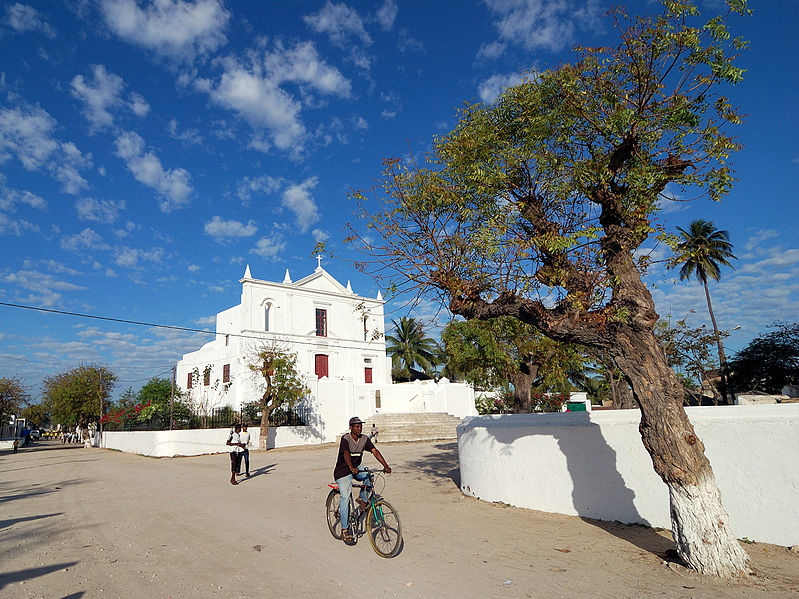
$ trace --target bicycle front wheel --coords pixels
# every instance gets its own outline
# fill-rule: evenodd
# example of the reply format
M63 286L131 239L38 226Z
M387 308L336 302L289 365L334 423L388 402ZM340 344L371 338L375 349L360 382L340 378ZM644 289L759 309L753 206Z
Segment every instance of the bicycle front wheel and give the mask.
M340 498L340 492L336 489L332 489L327 497L326 504L326 518L329 529L333 537L340 540L342 537L342 530L339 510Z
M376 502L370 507L367 522L367 530L370 542L375 552L382 557L387 558L393 557L400 551L402 540L401 523L397 512L388 502L381 500Z

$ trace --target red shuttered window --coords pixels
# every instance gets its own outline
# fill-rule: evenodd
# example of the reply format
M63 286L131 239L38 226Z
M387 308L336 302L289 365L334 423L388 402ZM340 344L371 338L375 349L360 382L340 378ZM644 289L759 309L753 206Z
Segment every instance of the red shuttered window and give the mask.
M315 374L320 378L327 377L329 376L328 365L328 355L318 354L315 357Z

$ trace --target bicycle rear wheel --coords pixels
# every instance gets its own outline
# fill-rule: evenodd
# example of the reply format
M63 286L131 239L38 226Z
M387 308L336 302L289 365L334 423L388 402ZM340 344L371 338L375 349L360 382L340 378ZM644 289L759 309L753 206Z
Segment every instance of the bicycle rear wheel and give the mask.
M329 529L333 537L340 540L342 537L342 530L339 510L340 494L337 489L332 489L327 497L326 504L326 518Z
M401 548L402 536L400 519L397 512L388 502L381 500L375 502L373 506L370 506L367 521L367 530L370 542L375 552L382 557L389 558L395 556Z

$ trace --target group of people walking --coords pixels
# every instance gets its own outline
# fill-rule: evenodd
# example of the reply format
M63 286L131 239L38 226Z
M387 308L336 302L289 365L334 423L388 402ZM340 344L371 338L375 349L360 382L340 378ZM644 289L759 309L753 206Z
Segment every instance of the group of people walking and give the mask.
M243 460L245 467L244 475L248 478L250 477L250 466L249 453L250 435L247 424L236 424L230 434L226 443L231 449L230 453L231 467L231 477L230 482L234 485L239 484L235 477L242 475L241 467Z

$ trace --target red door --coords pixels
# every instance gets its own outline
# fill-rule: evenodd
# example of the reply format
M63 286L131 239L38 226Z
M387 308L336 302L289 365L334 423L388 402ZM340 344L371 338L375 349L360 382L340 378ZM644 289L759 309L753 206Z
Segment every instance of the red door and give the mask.
M365 372L365 383L371 383L373 382L372 375L372 368L370 367L365 367L364 374Z
M318 354L315 357L315 374L320 378L327 377L329 376L328 369L328 355Z

